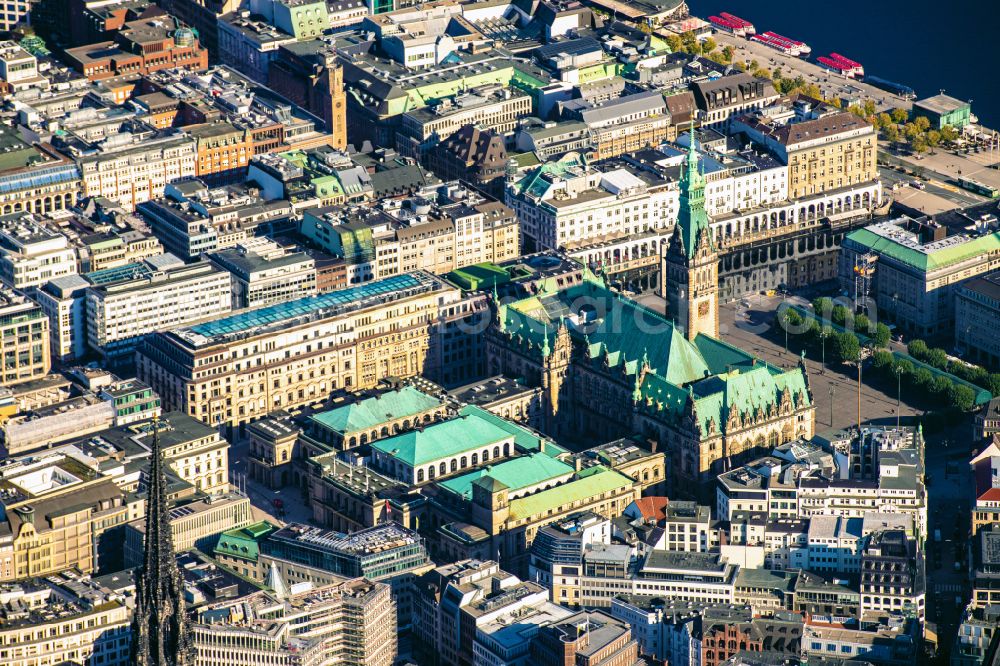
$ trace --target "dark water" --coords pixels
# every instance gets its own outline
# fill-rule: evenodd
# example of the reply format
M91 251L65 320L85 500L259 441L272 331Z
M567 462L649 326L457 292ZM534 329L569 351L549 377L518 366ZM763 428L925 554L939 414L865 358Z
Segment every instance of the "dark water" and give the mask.
M911 86L920 97L936 94L942 89L958 99L973 99L972 110L985 125L997 128L1000 124L1000 0L687 0L692 13L703 18L726 11L753 22L758 32L770 30L810 44L813 58L835 51L862 64L867 73Z

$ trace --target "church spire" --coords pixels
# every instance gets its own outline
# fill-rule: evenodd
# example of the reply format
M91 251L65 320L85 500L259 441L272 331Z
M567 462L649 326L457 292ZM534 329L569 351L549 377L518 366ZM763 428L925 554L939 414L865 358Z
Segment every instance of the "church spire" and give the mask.
M145 533L145 551L142 569L136 576L136 600L132 629L132 664L139 666L191 666L194 661L186 620L181 579L175 560L167 503L165 465L159 443L158 433L160 425L158 420L154 418L150 462L148 470Z
M679 201L680 205L678 224L682 239L684 253L688 259L694 256L701 232L709 234L708 238L711 243L708 214L705 209L705 181L700 165L700 159L695 143L693 126L689 135L688 153L684 167L681 172Z

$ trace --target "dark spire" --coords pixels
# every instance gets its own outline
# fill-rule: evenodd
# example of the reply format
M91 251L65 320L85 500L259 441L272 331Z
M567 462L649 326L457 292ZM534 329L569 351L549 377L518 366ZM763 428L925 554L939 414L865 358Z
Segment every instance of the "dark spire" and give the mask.
M132 630L132 664L139 666L192 666L194 659L186 622L182 583L175 559L167 503L165 465L158 439L159 421L154 419L150 462L147 479L145 550L143 567L136 577L136 606L134 612Z

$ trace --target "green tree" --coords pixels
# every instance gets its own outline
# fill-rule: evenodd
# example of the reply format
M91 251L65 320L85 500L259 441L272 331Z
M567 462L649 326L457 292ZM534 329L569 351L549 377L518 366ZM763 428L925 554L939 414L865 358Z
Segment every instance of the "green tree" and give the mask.
M951 125L945 125L940 131L941 139L946 142L953 142L957 140L959 136L959 132Z
M927 151L929 147L926 138L922 135L918 135L909 141L909 149L916 154L921 154Z
M870 335L871 323L870 319L865 314L857 314L854 319L855 332L864 335Z
M927 358L929 351L928 345L922 339L913 339L907 345L907 351L910 356L922 361Z
M938 146L941 142L942 136L940 132L936 130L930 130L926 132L926 140L929 146L934 147Z
M797 311L789 307L784 312L782 316L783 320L787 327L791 328L800 326L802 323L802 317Z
M915 370L914 364L908 360L903 359L899 361L895 364L895 369L905 378L907 378L913 374Z
M975 392L970 388L963 384L954 384L951 389L949 396L951 405L961 411L967 411L971 410L975 402Z
M816 315L823 318L829 318L831 315L833 307L833 300L827 297L821 297L813 300L812 303L813 310Z
M716 41L713 38L709 37L702 42L702 52L706 54L712 53L716 49L718 45Z
M860 357L860 345L857 338L852 334L848 332L838 333L834 338L834 352L839 359L844 362L856 362Z
M872 364L875 369L887 371L892 368L894 360L893 355L889 351L882 349L875 351L872 357Z
M864 110L860 105L853 104L848 107L848 111L857 116L863 118L866 116Z
M915 138L921 134L921 131L914 122L907 122L903 127L903 135L907 140L911 140Z
M671 34L666 36L666 42L671 52L680 52L683 48L683 42L680 36L675 34Z
M1000 396L1000 373L991 373L987 381L987 386L983 387L988 390L995 396Z
M864 115L869 117L871 116L875 116L877 112L877 108L875 102L872 100L866 100L863 104Z
M883 134L888 141L895 143L899 141L900 135L898 125L893 124L889 124L883 128Z
M885 347L888 345L891 335L888 326L882 323L878 323L872 337L874 342L877 347Z
M929 119L924 116L917 116L913 121L914 124L921 133L928 131L930 127L930 123Z
M877 121L876 126L879 130L884 130L889 126L894 124L892 118L888 113L882 112L876 116Z
M835 97L828 101L834 107L839 109L843 107L843 103L841 99L839 97Z
M916 369L915 373L913 374L912 381L915 387L924 390L929 390L932 388L934 381L934 375L926 368L921 367Z
M726 63L732 62L734 54L733 48L729 45L725 45L722 49L722 55Z
M909 118L909 114L907 110L902 108L894 108L890 113L892 120L897 124L902 124L907 122Z
M953 383L947 376L939 375L935 378L932 390L937 396L949 396Z
M844 305L835 305L832 309L832 313L831 318L834 323L838 325L845 326L848 320L852 315L851 311Z
M925 362L934 367L942 370L948 368L948 360L946 352L942 349L938 348L934 348L929 351L926 357Z

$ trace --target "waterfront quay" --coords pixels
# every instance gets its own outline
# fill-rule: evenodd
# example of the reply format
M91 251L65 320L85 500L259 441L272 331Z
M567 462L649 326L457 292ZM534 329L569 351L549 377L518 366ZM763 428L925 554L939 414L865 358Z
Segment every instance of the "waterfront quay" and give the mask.
M800 75L809 82L818 85L824 96L828 99L838 98L853 101L873 100L878 110L883 111L895 108L911 109L912 101L875 87L843 76L822 68L816 64L801 58L779 52L762 44L718 30L712 37L721 46L729 45L734 48L734 62L751 62L756 60L759 65L771 71L778 67L786 77Z

